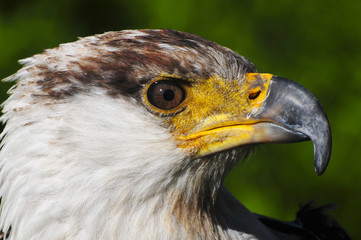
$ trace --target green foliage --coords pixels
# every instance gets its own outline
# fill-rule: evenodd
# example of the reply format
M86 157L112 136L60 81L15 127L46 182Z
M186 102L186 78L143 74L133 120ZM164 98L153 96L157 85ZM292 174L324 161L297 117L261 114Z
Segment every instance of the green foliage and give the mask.
M275 1L257 0L197 0L172 1L162 0L139 0L129 1L106 0L100 1L84 0L70 1L26 0L20 1L0 0L0 79L15 72L19 67L16 60L27 57L64 42L74 41L79 36L85 36L106 31L136 28L169 28L197 34L226 46L251 59L259 68L260 72L268 72L295 80L310 89L320 100L328 114L333 132L333 153L329 167L324 176L318 177L313 171L313 152L311 143L302 143L286 145L268 145L260 148L247 160L234 169L225 182L226 186L252 211L291 221L299 205L313 199L319 204L336 203L340 206L333 214L349 232L354 239L361 239L361 216L360 212L361 194L361 163L360 159L361 131L360 119L361 115L361 18L359 12L361 8L361 2L356 0L344 1L304 1L282 0ZM6 99L6 92L10 85L2 84L0 88L0 101Z

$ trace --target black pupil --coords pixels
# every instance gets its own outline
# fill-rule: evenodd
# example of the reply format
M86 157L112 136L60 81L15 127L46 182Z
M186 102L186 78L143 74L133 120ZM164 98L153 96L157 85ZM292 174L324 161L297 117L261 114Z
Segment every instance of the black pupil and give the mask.
M172 90L168 89L164 91L163 96L164 100L169 101L173 100L174 98L174 92Z

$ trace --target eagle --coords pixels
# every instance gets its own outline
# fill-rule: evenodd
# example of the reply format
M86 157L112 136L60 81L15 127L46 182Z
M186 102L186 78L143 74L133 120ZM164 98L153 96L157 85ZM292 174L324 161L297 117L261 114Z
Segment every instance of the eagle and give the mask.
M236 164L247 156L255 146L264 143L285 143L312 140L314 149L314 169L320 176L326 169L331 154L331 132L327 117L318 100L303 86L285 78L266 73L259 73L252 62L227 48L193 34L164 29L114 31L83 38L71 43L67 43L20 61L23 67L5 81L15 81L14 87L9 90L10 97L4 102L1 120L5 125L2 135L0 158L0 186L1 206L0 227L3 239L14 240L80 240L99 239L104 240L233 239L253 240L302 239L350 239L334 220L325 213L325 207L317 208L307 205L300 210L295 222L285 222L252 213L226 190L223 184L224 178Z

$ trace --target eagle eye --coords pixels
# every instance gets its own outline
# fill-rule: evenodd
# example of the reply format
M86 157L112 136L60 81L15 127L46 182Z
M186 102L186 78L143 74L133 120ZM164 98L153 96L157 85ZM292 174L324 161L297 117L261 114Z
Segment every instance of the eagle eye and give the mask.
M184 88L177 83L172 81L165 80L161 80L153 83L149 86L147 93L147 98L149 102L149 103L158 108L164 110L171 110L177 107L178 105L182 103L185 98L185 93Z

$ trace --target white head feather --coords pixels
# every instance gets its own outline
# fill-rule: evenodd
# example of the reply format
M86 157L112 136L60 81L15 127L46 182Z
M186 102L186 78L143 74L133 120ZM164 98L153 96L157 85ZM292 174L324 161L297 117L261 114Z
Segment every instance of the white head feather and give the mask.
M37 84L44 79L46 72L59 73L71 70L77 74L82 74L83 65L71 63L82 58L114 51L113 47L103 46L93 49L100 37L85 38L70 44L63 44L58 48L22 61L25 65L19 72L8 79L18 81L9 98L3 105L4 114L1 119L6 125L3 134L2 149L0 155L0 194L2 198L0 222L0 228L7 232L11 227L10 240L18 240L41 239L45 240L126 239L200 239L204 238L245 239L256 239L253 235L244 233L238 229L225 228L216 224L207 214L185 220L173 213L183 207L179 199L196 199L196 184L203 185L202 179L192 176L202 170L195 171L186 169L196 163L188 159L188 153L179 149L169 129L163 125L159 118L148 111L134 98L124 95L112 96L106 88L92 84L88 85L77 83L77 89L81 89L78 94L52 98L44 93L44 86ZM225 191L220 190L225 196L225 200L237 206L234 211L224 207L225 214L243 215L245 220L238 220L233 223L247 232L263 228L251 214ZM77 80L75 75L69 75L66 82L55 84L51 89L51 93L71 90ZM132 39L136 36L147 36L145 32L129 31L123 33L125 39ZM205 226L198 233L188 229L192 224ZM195 215L203 213L192 212L192 202L187 202L191 208L181 210ZM160 46L163 51L173 51L174 46ZM273 239L265 230L258 236ZM196 72L201 69L196 63L192 63ZM103 76L112 76L113 72L104 72ZM223 220L222 213L218 211L218 217ZM200 223L190 221L194 219L201 219ZM225 64L223 57L217 63ZM230 68L234 73L239 70ZM188 220L189 224L181 224ZM135 75L140 76L139 70Z

